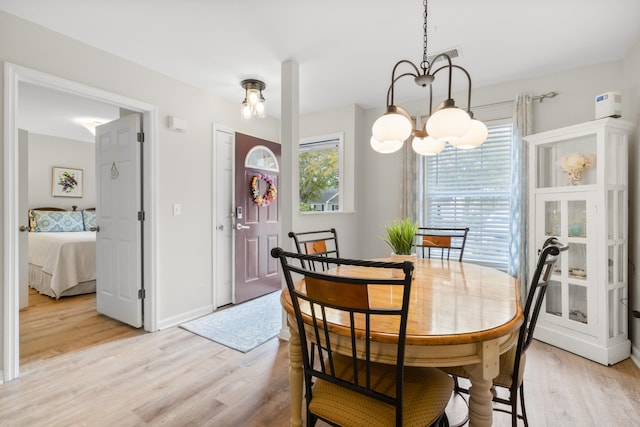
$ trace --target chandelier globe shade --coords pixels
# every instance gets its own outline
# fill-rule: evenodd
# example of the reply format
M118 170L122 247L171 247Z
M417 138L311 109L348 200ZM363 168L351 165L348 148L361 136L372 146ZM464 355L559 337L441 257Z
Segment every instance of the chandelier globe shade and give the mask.
M471 124L471 118L467 112L454 106L444 106L429 117L426 125L426 129L430 136L450 143L463 136L469 131Z
M370 140L370 145L374 151L383 154L387 154L395 152L401 149L404 141L393 140L389 140L384 142L377 141L373 135Z
M411 121L406 113L400 111L392 106L390 106L385 114L377 119L374 123L372 129L372 136L378 141L384 143L390 141L399 141L403 142L410 137L413 129Z
M487 140L488 134L488 129L486 125L482 122L476 119L472 119L469 131L463 136L454 141L451 142L451 146L452 145L459 149L471 149L475 148L479 146Z
M412 143L412 147L415 152L421 155L428 156L433 156L438 154L444 150L445 146L445 141L439 140L427 135L423 137L414 136Z

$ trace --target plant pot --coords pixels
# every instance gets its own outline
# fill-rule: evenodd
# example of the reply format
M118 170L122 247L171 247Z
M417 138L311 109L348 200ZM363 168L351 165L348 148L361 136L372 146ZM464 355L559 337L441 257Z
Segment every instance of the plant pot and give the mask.
M391 252L391 262L398 262L411 261L415 264L417 261L417 256L415 253L408 255L399 255ZM404 278L404 271L401 269L392 269L392 277L397 278Z

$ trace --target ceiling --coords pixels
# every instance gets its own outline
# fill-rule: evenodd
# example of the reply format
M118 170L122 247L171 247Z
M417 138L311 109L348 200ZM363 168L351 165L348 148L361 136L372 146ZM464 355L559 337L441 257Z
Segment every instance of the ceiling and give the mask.
M82 124L93 122L106 123L119 117L119 107L66 93L26 83L20 83L19 91L18 124L19 129L25 129L32 133L47 135L87 142L94 142L94 135Z
M255 77L266 82L265 95L268 115L279 118L281 62L291 59L298 63L300 72L300 110L303 114L356 103L365 108L384 107L393 65L403 58L418 64L422 59L423 4L417 0L328 0L312 2L307 0L245 0L241 1L177 0L0 0L0 9L74 38L240 104L244 95L239 81ZM536 76L621 59L640 38L640 0L430 0L428 20L428 54L457 48L461 55L453 62L466 68L471 75L474 87L478 87ZM397 85L396 99L399 103L425 97L424 92L407 80Z

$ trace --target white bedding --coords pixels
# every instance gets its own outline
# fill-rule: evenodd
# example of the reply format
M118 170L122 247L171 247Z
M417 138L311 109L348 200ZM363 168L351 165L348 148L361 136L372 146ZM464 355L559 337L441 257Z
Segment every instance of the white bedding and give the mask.
M96 232L29 232L29 255L30 285L42 293L58 298L62 296L75 294L72 289L88 282L93 282L93 290L87 290L87 286L82 286L82 293L95 291L96 269ZM44 281L40 278L33 280L33 276L39 271L45 277ZM44 282L48 282L49 291L43 286Z

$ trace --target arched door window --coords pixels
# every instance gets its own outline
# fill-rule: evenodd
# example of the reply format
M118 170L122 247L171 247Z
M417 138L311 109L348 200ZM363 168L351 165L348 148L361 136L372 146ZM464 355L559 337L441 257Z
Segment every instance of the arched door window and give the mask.
M259 145L252 148L247 154L245 160L245 167L258 169L275 172L279 172L279 167L277 159L273 152L269 148Z

